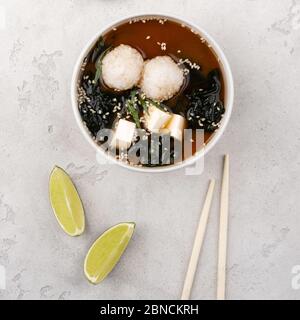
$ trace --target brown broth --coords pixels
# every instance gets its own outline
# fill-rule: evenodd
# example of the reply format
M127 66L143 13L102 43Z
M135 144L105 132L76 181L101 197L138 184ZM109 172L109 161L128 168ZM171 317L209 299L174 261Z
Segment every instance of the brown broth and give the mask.
M192 62L200 66L200 70L192 69L186 79L185 83L178 94L168 101L163 102L175 113L186 116L188 102L186 95L190 93L195 89L206 88L206 78L209 72L215 69L219 69L222 87L220 94L220 98L224 103L224 79L217 56L209 45L202 37L191 30L189 26L185 26L179 23L168 20L161 24L158 19L145 20L135 21L131 23L127 22L122 24L102 35L106 47L115 47L121 44L129 45L137 49L143 55L144 59L150 59L158 56L169 55L176 61L188 59ZM84 71L95 72L95 64L88 61ZM207 143L214 133L205 132L204 137L204 142ZM166 43L166 50L162 50L160 43ZM195 142L193 145L193 153L197 152ZM108 88L102 88L108 90Z

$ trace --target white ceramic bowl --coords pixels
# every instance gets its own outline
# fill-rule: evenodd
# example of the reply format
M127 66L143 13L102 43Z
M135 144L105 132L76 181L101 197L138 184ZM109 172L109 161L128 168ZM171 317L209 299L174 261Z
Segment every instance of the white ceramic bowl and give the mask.
M75 65L71 85L71 94L72 106L75 116L77 122L81 131L86 139L94 149L104 157L118 165L134 171L145 172L168 172L192 165L212 149L220 139L225 130L230 118L233 106L234 92L233 78L230 66L226 57L219 45L216 42L208 33L198 26L179 17L166 14L147 14L143 15L130 16L114 22L103 28L90 40L82 51ZM197 152L191 157L178 164L160 167L141 167L129 165L121 161L119 161L105 152L92 138L86 127L84 126L78 109L77 94L77 86L78 78L80 75L80 68L84 59L101 35L104 34L112 28L116 27L132 19L137 19L148 18L151 17L165 18L180 23L182 23L198 32L210 44L212 49L218 57L220 62L220 66L223 75L225 87L225 98L224 105L226 110L220 125L220 127L213 135L205 147Z

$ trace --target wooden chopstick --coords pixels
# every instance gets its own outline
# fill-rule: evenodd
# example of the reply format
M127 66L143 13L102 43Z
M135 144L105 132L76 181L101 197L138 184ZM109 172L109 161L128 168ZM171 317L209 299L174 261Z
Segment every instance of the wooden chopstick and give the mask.
M215 184L215 180L211 180L207 193L204 205L202 211L197 230L191 255L186 276L182 293L181 300L188 300L190 297L192 287L199 258L206 230L207 223L213 195Z
M228 216L229 194L229 156L225 155L224 159L224 163L222 184L220 206L220 214L219 237L219 244L218 263L217 286L217 300L225 300L226 288L226 265L227 245L228 223Z

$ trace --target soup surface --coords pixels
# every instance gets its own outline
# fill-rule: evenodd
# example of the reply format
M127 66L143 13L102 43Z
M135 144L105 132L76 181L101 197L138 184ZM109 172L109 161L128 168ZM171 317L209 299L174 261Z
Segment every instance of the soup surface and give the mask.
M145 61L160 56L169 56L183 69L184 77L184 82L180 89L171 99L162 102L165 109L186 119L188 128L192 130L203 129L204 133L204 143L200 148L207 143L219 126L222 117L225 111L223 106L224 100L224 86L222 72L218 58L207 41L188 26L166 19L153 18L144 20L132 20L113 28L103 35L90 51L82 66L82 72L78 87L78 93L79 109L83 119L93 138L101 128L113 128L120 111L124 109L123 104L130 95L131 90L124 92L119 92L106 86L101 76L95 81L95 76L97 72L97 62L100 56L122 44L130 46L140 52ZM197 152L196 141L191 139L193 153ZM106 104L107 109L97 111L97 106ZM106 140L96 139L99 144ZM93 102L93 94L98 97ZM116 109L116 100L120 108ZM110 112L111 108L118 112ZM133 118L127 115L126 119ZM160 162L154 165L163 165ZM116 157L120 157L117 151ZM97 96L102 94L101 99ZM175 163L171 161L169 164Z

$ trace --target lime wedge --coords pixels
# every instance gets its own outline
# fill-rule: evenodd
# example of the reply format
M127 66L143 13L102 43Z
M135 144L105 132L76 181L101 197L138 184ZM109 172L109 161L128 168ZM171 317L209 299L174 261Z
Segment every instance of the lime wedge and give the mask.
M65 171L59 167L55 166L50 175L49 188L51 206L59 224L66 233L71 236L77 236L83 233L85 226L85 222L84 211L81 200L75 187L71 179Z
M84 272L87 278L91 283L96 284L100 283L110 273L117 263L125 250L132 236L134 231L135 225L134 223L122 223L112 227L103 233L94 243L89 250L85 259L84 266Z

